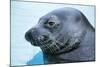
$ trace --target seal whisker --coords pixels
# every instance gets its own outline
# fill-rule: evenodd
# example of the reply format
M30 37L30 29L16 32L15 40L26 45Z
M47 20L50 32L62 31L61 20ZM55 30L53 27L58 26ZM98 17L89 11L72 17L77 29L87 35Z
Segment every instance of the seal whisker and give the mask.
M53 49L50 46L52 44L46 43L49 42L50 40L47 41L45 42L44 42L44 44L42 43L45 49L46 46L50 51L52 53L53 51ZM45 44L45 45L44 45Z
M56 52L56 50L60 48L57 46L55 41L50 45L52 45L52 49L55 54ZM53 50L53 48L54 48L54 49Z

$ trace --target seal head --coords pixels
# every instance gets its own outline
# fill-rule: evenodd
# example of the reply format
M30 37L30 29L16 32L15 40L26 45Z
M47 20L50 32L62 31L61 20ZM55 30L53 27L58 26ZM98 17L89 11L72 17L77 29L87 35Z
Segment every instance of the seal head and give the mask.
M84 38L87 31L86 31L87 29L85 28L91 29L92 27L91 25L85 17L79 10L73 8L65 7L67 8L63 8L57 9L45 15L40 18L38 24L34 27L30 29L30 30L26 32L25 36L26 40L30 42L31 44L35 46L39 46L42 50L44 54L49 55L58 55L63 53L72 51L80 46L80 44Z

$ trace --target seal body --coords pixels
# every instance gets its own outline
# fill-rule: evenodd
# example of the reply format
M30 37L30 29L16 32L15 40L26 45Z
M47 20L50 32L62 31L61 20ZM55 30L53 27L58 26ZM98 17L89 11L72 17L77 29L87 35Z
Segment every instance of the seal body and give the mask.
M91 61L95 60L95 30L89 22L87 18L85 17L83 13L78 10L73 8L66 7L64 8L57 9L47 14L40 18L40 19L37 25L29 30L29 31L26 32L25 36L26 40L30 42L31 44L35 46L39 46L42 49L44 57L44 62L49 64L52 63L59 63L70 62L87 61Z

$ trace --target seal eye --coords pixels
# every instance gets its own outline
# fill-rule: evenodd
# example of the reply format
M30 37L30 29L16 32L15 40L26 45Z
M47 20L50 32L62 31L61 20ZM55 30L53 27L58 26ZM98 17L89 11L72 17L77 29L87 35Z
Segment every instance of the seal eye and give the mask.
M56 23L53 22L48 22L49 25L52 26Z
M54 22L50 22L52 21L46 23L46 27L51 28L55 27L56 23Z

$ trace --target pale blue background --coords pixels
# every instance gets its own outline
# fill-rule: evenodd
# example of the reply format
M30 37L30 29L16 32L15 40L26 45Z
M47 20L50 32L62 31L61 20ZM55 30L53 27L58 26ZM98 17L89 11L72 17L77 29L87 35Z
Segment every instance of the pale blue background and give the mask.
M41 49L39 47L35 47L30 44L30 43L25 40L24 36L26 31L32 27L34 27L34 25L36 25L40 17L53 10L58 8L65 7L72 7L78 9L84 14L85 14L85 15L94 27L95 27L95 7L93 6L87 6L75 5L59 4L54 4L42 3L26 2L22 2L12 1L11 4L11 65L20 65L35 64L43 64L43 57Z

